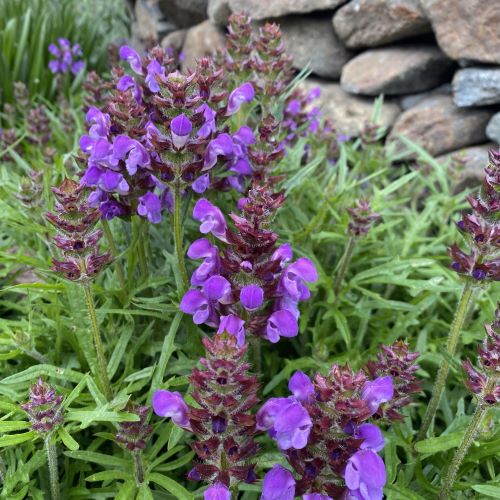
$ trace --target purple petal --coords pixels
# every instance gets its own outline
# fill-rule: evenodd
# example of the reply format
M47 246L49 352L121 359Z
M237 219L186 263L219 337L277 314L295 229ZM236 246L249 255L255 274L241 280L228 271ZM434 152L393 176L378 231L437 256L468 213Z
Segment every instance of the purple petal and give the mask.
M310 401L313 396L315 392L314 386L309 377L301 371L296 371L289 381L288 387L297 400L302 402L306 402Z
M137 209L138 214L143 217L147 217L150 222L155 224L160 223L162 218L161 215L162 207L161 202L157 195L151 192L147 192L147 193L138 199L139 203Z
M203 292L208 299L218 301L231 293L231 285L227 279L222 276L218 275L213 275L204 282L203 287Z
M361 397L369 404L370 408L373 413L377 411L380 404L391 400L394 396L394 390L392 378L391 376L386 376L382 377L378 377L376 380L366 382L363 388Z
M175 424L181 427L188 428L190 427L188 416L189 409L179 392L174 392L163 390L158 390L153 394L152 401L153 410L158 415L162 417L170 417Z
M385 443L383 435L379 427L373 424L368 423L364 423L359 426L355 431L355 435L357 438L364 439L363 443L360 445L360 449L369 449L375 451L379 451L383 449Z
M229 134L223 133L218 136L208 144L205 155L204 161L204 165L203 169L207 170L214 167L217 162L218 156L228 156L232 154L234 145L231 137Z
M205 490L204 495L204 500L231 500L231 494L227 487L221 483L217 482Z
M309 494L304 494L302 497L303 500L334 500L330 497L319 493L311 493Z
M187 314L193 315L193 322L196 324L202 324L210 317L210 307L207 298L198 290L193 289L187 291L181 300L180 307L181 311Z
M264 295L263 290L260 286L251 284L253 285L247 285L242 288L240 294L240 301L246 310L253 311L259 308L263 303L264 299Z
M351 494L356 498L372 500L382 500L383 496L383 488L386 482L386 474L384 462L376 453L370 450L362 450L355 453L348 461L345 471L345 483Z
M195 205L193 211L193 216L195 220L201 221L200 232L204 234L211 233L219 239L226 242L226 232L227 226L223 215L220 209L205 199L200 199Z
M192 187L193 191L199 194L200 194L204 193L209 186L210 184L210 174L206 173L197 178L193 183L191 187Z
M145 79L145 83L147 84L150 91L154 93L159 92L160 88L157 80L155 75L163 75L165 72L165 68L161 66L161 65L155 58L147 65L147 74Z
M293 500L295 496L295 480L292 474L288 470L277 464L267 472L264 478L262 486L262 493L261 500Z
M142 75L143 73L142 68L142 64L141 59L138 53L133 49L125 45L120 48L119 53L120 58L129 62L131 69L136 73Z
M172 120L170 126L171 134L173 143L175 147L179 149L183 147L186 143L192 131L192 123L186 115L182 114Z
M236 142L247 146L255 143L256 139L254 134L251 128L247 126L242 126L234 135L233 133L233 138Z
M298 333L298 324L296 319L290 311L286 310L280 310L273 313L268 319L266 327L266 338L273 343L277 343L281 337L295 337Z
M227 108L226 115L229 116L237 112L240 108L243 103L247 103L252 101L254 97L254 89L252 83L247 82L237 88L229 95Z
M217 333L221 334L225 332L235 337L239 346L243 346L245 342L245 338L244 321L236 315L228 315L226 316L221 316L219 325Z

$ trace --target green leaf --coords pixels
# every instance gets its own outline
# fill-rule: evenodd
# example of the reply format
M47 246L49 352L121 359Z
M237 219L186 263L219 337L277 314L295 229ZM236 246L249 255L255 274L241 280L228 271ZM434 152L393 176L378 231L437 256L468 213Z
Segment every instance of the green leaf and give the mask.
M81 422L81 428L85 428L94 422L128 422L139 421L139 416L133 413L110 411L100 409L91 411L83 410L78 410L68 411L65 417L65 420L70 421L77 421Z
M484 484L482 485L473 485L472 488L474 491L492 498L500 499L500 485Z
M120 470L108 470L93 474L87 477L86 476L86 481L92 482L101 481L111 481L116 480L133 481L134 479L131 474Z
M172 479L166 476L156 473L151 473L148 475L148 479L162 487L172 494L179 500L193 500L194 498L192 494L182 486Z
M0 433L4 433L13 431L22 430L30 427L30 423L26 421L0 421Z
M387 500L428 500L428 498L422 496L404 487L397 484L390 484L385 486L385 492L387 496Z
M75 451L79 449L79 445L77 441L70 435L64 427L60 427L58 430L58 435L61 440L68 449L72 451Z
M117 457L96 452L88 451L67 451L63 453L69 457L73 459L85 461L98 464L103 466L107 468L112 467L120 467L125 468L129 466L129 461Z
M40 377L50 377L61 380L77 383L81 381L84 375L74 370L61 368L46 364L38 364L18 373L5 378L2 380L2 384L17 384L26 382L30 382L30 383Z
M130 500L134 498L134 493L136 489L135 481L128 481L124 483L123 484L119 490L115 498L115 500Z
M17 434L5 435L0 437L0 448L19 444L30 440L38 436L35 431L27 431L29 432Z
M415 444L415 450L420 453L432 454L448 450L453 448L458 447L462 440L464 435L464 431L459 431L452 433L430 438L420 441Z

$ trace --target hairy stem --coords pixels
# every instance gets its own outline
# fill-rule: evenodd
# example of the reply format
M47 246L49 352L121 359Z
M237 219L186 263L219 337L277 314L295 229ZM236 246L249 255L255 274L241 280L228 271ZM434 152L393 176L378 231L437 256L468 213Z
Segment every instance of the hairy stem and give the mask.
M146 260L146 256L144 243L143 230L143 221L137 217L134 224L135 236L137 248L137 252L139 263L139 267L142 279L146 279L148 275L148 269Z
M352 257L356 241L355 236L350 236L346 244L343 256L342 255L340 267L336 277L334 285L334 289L335 297L337 298L339 294L340 290L342 284L350 264Z
M51 492L51 496L52 500L60 500L61 496L60 495L57 458L57 452L55 444L51 444L51 435L47 435L44 440L47 456Z
M435 382L431 399L427 407L417 439L418 440L424 439L435 415L444 389L449 371L450 365L447 359L443 359ZM465 320L473 290L471 282L467 281L465 285L460 299L458 303L453 321L451 325L446 348L449 356L454 356L459 339L461 330Z
M120 260L116 259L118 253L117 247L115 243L111 229L107 220L105 219L101 219L102 226L111 251L111 253L114 259L114 263L116 267L118 277L122 290L126 290L126 285L125 274L124 269Z
M174 205L173 221L174 229L174 235L175 249L184 292L188 287L188 277L184 259L183 249L181 215L181 201L180 188L176 186L173 191Z
M468 451L479 431L482 423L488 411L492 407L484 401L484 397L492 391L498 382L497 377L490 377L481 394L478 398L478 403L475 411L465 433L462 441L454 456L449 468L441 490L439 496L439 500L445 500L450 498L451 492L459 471L459 469Z
M133 454L134 460L134 473L136 481L137 486L139 486L144 483L144 466L142 458L142 452L138 451L140 452L136 452Z
M104 392L105 395L108 400L112 400L112 390L108 376L101 336L96 316L94 300L89 283L84 283L83 286L91 325L98 364L98 372L97 376L99 380L101 388Z

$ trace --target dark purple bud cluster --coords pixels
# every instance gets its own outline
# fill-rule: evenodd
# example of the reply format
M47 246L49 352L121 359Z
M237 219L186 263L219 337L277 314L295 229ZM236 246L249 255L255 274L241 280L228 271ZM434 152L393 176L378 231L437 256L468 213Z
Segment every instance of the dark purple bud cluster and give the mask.
M463 368L466 372L467 378L465 382L468 388L475 394L481 394L482 398L486 403L491 405L500 403L500 302L495 312L495 321L491 324L485 324L486 336L478 350L478 354L479 368L474 367L469 360L463 361Z
M348 227L348 232L351 236L360 237L367 235L373 224L381 218L380 214L372 211L369 200L357 200L355 206L347 209L350 217L350 221Z
M251 19L246 13L234 13L229 17L227 30L226 41L223 63L228 75L236 79L236 81L246 81L251 75L253 66L252 61L252 53L254 49L254 31L251 23Z
M56 393L55 389L40 379L30 388L29 398L27 402L20 406L26 412L31 423L32 429L42 434L49 433L58 427L63 421L63 417L61 405L63 400L63 396Z
M149 406L140 406L133 404L131 404L126 407L127 412L135 414L139 417L139 421L129 422L120 422L118 425L118 430L116 434L116 441L126 449L132 453L141 451L146 447L146 443L153 431L153 427L147 423L147 418L149 410Z
M51 126L49 116L48 118L46 107L42 105L31 108L27 117L27 124L28 140L32 143L40 147L41 147L51 140Z
M299 478L296 482L283 472L272 469L264 481L263 498L281 498L278 494L291 487L289 483L295 484L293 494L286 498L306 494L304 498L314 498L313 493L323 498L381 498L386 479L384 463L377 453L384 447L384 438L378 426L368 421L379 421L383 415L388 421L401 418L396 410L410 403L408 395L418 390L419 386L414 374L417 368L415 361L417 354L409 352L407 344L398 341L391 346L384 346L377 360L368 365L366 369L355 372L348 366L333 365L327 376L316 374L313 382L303 372L296 372L288 382L292 395L286 398L272 398L265 403L257 414L257 429L267 430L271 438L275 440Z
M305 283L317 281L317 272L312 262L303 257L292 263L293 252L288 244L276 246L278 236L271 228L275 213L284 201L284 193L274 193L269 186L254 184L246 197L239 201L239 214L231 213L234 229L229 229L221 211L206 199L199 200L194 208L193 217L201 222L200 231L205 234L211 233L220 241L223 248L222 252L206 238L194 241L187 252L191 259L204 260L192 274L191 281L193 288L184 295L180 306L182 311L193 316L195 324L205 324L217 328L219 333L226 331L237 338L239 345L244 345L246 332L265 338L274 343L279 341L280 337L292 337L298 335L298 302L308 300L310 293Z
M241 482L251 483L256 480L255 465L251 460L256 454L258 447L254 439L256 432L255 416L250 412L258 402L257 392L259 387L256 376L248 373L250 365L244 360L248 345L238 346L235 338L223 332L212 339L204 338L203 342L206 350L206 357L200 360L201 368L194 368L189 380L193 388L192 396L199 407L188 406L178 392L159 390L153 395L153 407L156 414L165 417L171 417L174 423L193 432L196 438L192 446L198 458L187 477L192 480L201 480L216 485L225 494L229 495L229 489ZM205 498L212 498L207 490Z
M23 178L20 185L19 192L16 196L25 206L31 208L40 206L44 203L43 196L43 185L42 183L43 171L31 170L28 175Z
M19 81L14 83L13 88L14 97L14 101L17 109L22 110L28 108L30 104L29 94L29 90L24 82Z
M102 235L102 231L94 229L100 217L100 211L88 205L86 188L69 179L65 179L59 187L51 189L56 198L56 204L54 212L47 212L46 219L57 229L57 233L54 237L54 243L62 252L64 260L53 259L53 270L72 281L87 281L93 279L110 261L111 257L109 253L99 254L98 243Z
M472 208L472 214L463 213L461 220L457 224L460 231L464 236L469 246L469 252L462 251L455 243L449 249L449 253L452 259L451 267L459 274L472 277L476 281L492 280L496 281L500 280L500 223L499 219L500 211L500 151L490 150L490 163L485 170L486 174L481 192L475 197L471 196L467 198Z
M0 149L5 150L11 147L13 151L17 153L21 153L20 148L18 143L16 144L19 138L16 128L7 128L1 129L0 127ZM13 157L7 152L2 155L1 159L5 162L13 162Z
M83 105L84 112L87 112L92 106L103 109L107 104L114 86L112 82L103 78L94 71L87 72L87 74L82 86L84 90ZM115 74L116 69L112 70Z

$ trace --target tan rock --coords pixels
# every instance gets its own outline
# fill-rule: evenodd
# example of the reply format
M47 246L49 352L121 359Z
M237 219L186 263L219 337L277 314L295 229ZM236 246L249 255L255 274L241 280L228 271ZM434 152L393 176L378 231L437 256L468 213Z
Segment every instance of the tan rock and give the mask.
M195 68L197 59L204 56L215 54L216 50L224 48L225 38L223 32L217 27L213 25L207 20L200 24L191 28L187 31L183 47L185 58L182 63L181 67L183 71L189 68Z
M161 44L162 48L166 49L170 47L174 48L175 50L180 51L183 47L186 38L187 30L177 30L170 33L162 39Z
M447 78L451 65L451 61L445 57L438 47L430 45L407 45L405 46L394 46L367 50L350 60L342 69L341 83L344 90L352 93L366 95L376 95L380 94L395 95L409 94L430 89L438 85Z
M490 63L500 63L500 0L420 0L425 12L431 23L441 49L451 58L457 60L469 60Z
M353 0L337 10L333 18L333 24L337 34L347 47L352 48L373 47L386 44L413 36L431 32L431 27L418 0Z
M486 124L493 113L491 111L479 108L472 108L466 109L455 107L451 96L437 95L424 100L415 106L402 113L397 120L388 139L391 142L395 142L399 151L405 150L406 146L396 138L399 133L423 147L432 155L437 155L475 144L480 144L486 140L485 131Z

